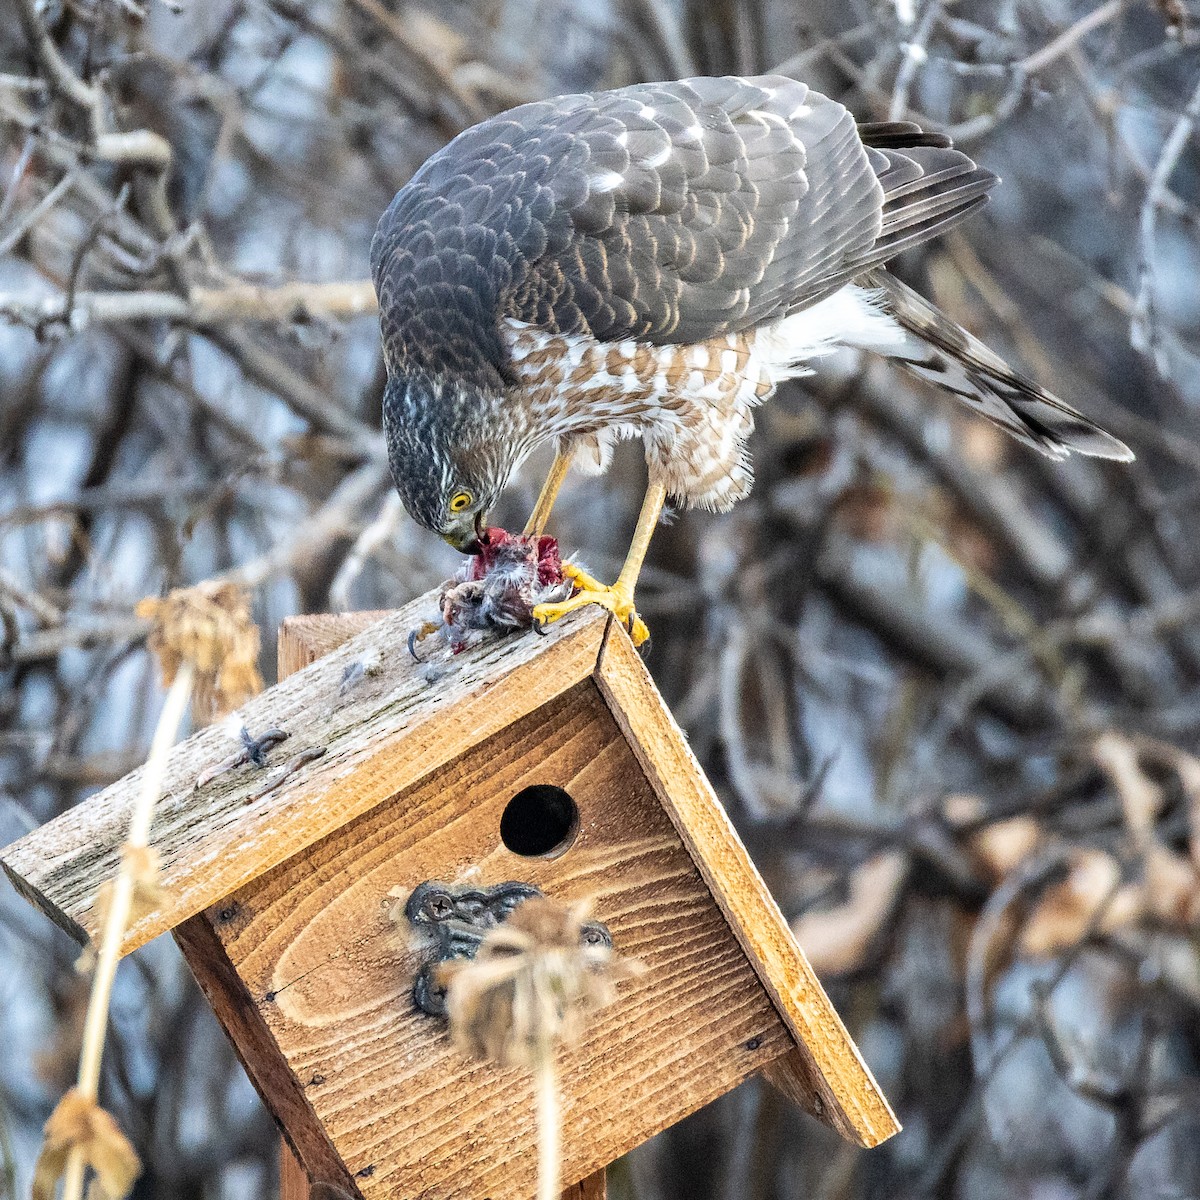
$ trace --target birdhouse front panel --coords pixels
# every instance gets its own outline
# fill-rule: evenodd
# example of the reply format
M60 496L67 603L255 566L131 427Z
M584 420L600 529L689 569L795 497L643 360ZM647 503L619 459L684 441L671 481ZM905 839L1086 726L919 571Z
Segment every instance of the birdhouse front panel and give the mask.
M620 985L617 1001L598 1015L580 1047L562 1054L565 1183L584 1177L791 1050L794 1043L592 680L588 679L211 908L202 917L243 985L246 1006L230 1029L252 1071L263 1071L263 1046L274 1045L280 1072L291 1072L302 1091L279 1116L313 1178L329 1177L324 1138L366 1199L390 1197L529 1197L535 1188L536 1148L530 1075L466 1060L451 1046L445 1022L415 1009L411 992L424 955L399 915L410 890L428 880L487 887L518 879L565 903L590 898L618 953L644 963L645 973ZM269 1102L279 1089L262 1087Z

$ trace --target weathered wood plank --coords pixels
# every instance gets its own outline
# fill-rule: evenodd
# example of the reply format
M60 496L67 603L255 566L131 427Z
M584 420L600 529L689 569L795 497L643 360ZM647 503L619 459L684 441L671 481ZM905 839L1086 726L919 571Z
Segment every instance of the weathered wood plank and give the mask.
M281 1140L279 1167L280 1175L280 1200L309 1200L311 1193L311 1185L303 1166L285 1140Z
M620 986L617 1002L598 1015L582 1046L561 1055L565 1179L585 1179L634 1145L692 1112L793 1047L791 1038L592 682L588 679L256 880L204 914L251 999L232 1032L258 1037L251 1054L263 1053L263 1032L305 1094L312 1116L293 1107L287 1119L317 1125L327 1133L366 1200L420 1196L429 1200L526 1200L534 1193L536 1156L529 1075L466 1061L451 1046L443 1024L414 1011L408 994L418 957L388 911L398 896L428 877L490 884L520 878L567 902L591 896L619 951L644 961L647 973ZM568 850L556 857L521 857L503 847L499 817L514 793L535 782L565 787L580 808L578 834ZM316 1130L292 1138L310 1145Z
M355 635L379 621L387 613L374 611L352 613L300 615L287 618L281 623L277 637L277 677L282 680L335 650ZM288 1144L286 1137L280 1137L280 1200L310 1200L312 1185L303 1164Z
M370 610L335 614L298 615L285 618L279 628L277 639L277 677L281 681L342 646L353 637L374 625L389 615L387 610Z
M314 1191L303 1166L285 1140L280 1141L280 1200L309 1200ZM566 1189L562 1192L562 1200L607 1200L607 1169L602 1169ZM326 1189L316 1188L317 1200L333 1200L333 1196Z
M618 907L628 873L644 868L646 822L679 831L664 839L688 865L709 914L716 914L711 936L732 948L718 979L704 973L718 963L706 947L687 972L658 1004L671 1020L656 1036L655 1060L638 1076L636 1045L611 1060L589 1059L578 1086L607 1082L590 1100L621 1099L609 1142L579 1139L587 1154L568 1165L581 1179L654 1130L633 1128L649 1109L661 1129L756 1069L847 1136L872 1146L898 1127L627 639L614 630L606 643L607 616L592 609L553 627L547 637L502 639L459 657L434 650L428 663L413 663L404 642L433 602L429 596L393 615L360 614L350 624L370 624L342 647L323 619L299 618L290 631L289 668L329 653L245 707L241 715L253 733L275 725L294 732L264 772L246 765L197 789L194 779L236 748L227 735L210 728L175 748L153 837L162 855L170 903L130 932L125 952L174 924L190 958L207 975L213 1002L312 1177L371 1200L389 1193L372 1179L386 1148L366 1140L374 1121L355 1118L346 1152L337 1119L357 1111L362 1078L338 1096L322 1072L302 1072L331 1045L327 1018L298 1021L305 1033L294 1046L280 1021L345 955L360 968L350 989L318 995L312 1006L369 999L366 1012L394 1006L402 951L369 943L381 936L378 894L363 905L362 870L376 886L397 864L378 853L430 853L427 865L449 861L461 876L493 883L518 873L498 870L508 852L472 842L491 829L475 801L463 812L437 790L468 785L500 804L496 787L515 787L507 755L530 721L539 728L517 758L533 783L562 729L598 706L611 732L575 766L574 787L611 769L622 779L619 795L640 793L644 812L609 829L617 849L561 881L562 895L596 894ZM3 852L3 864L21 890L79 936L89 928L91 899L116 862L140 771ZM721 1013L720 1027L702 1036L730 1037L747 1011L760 1015L735 1042L706 1043L659 1070L689 988ZM243 957L236 938L261 915L246 903L280 887L260 945ZM583 861L574 849L560 860L519 860L539 885ZM507 1188L511 1173L499 1169L529 1138L528 1128L501 1139L496 1159L482 1163ZM318 747L326 751L281 782L277 765ZM475 1124L503 1103L503 1087L490 1082ZM422 795L436 821L421 821L409 811L409 798ZM740 972L749 991L736 1003L721 989ZM369 1078L379 1047L367 1037L359 1075ZM470 1157L486 1132L467 1123ZM627 914L635 933L652 903ZM393 973L382 992L377 975L385 959ZM709 1070L716 1060L735 1064L726 1077ZM299 940L305 919L324 931ZM412 1079L385 1111L394 1117ZM685 1024L706 1031L701 1012L694 1012ZM653 1092L665 1073L673 1079L665 1095ZM351 1179L339 1162L363 1160ZM643 935L661 935L661 913ZM620 803L612 797L595 810L604 813ZM423 1195L458 1196L438 1186ZM457 1109L448 1125L462 1131ZM296 964L314 954L310 971Z
M614 633L604 641L596 680L651 783L778 1010L799 1044L797 1052L773 1064L773 1079L788 1089L788 1094L844 1136L870 1148L900 1130L896 1118L815 975L687 745L682 731L664 706L645 667L629 640Z
M188 919L172 931L207 1001L230 1038L248 1075L296 1156L302 1161L305 1178L326 1182L351 1196L357 1195L356 1187L324 1129L315 1118L308 1097L271 1035L244 983L237 974L213 929L213 924L204 914Z
M300 615L287 618L281 623L277 637L277 677L282 680L335 650L351 638L379 621L387 613L376 610L352 613ZM311 1200L312 1182L303 1164L289 1145L285 1136L280 1137L280 1200Z
M293 735L273 751L267 769L245 765L197 788L196 779L238 749L226 730L211 726L173 748L150 839L161 857L166 904L130 928L122 948L125 954L197 913L461 753L464 749L561 693L593 670L608 618L602 611L588 608L551 627L546 636L501 637L457 656L426 642L423 663L414 661L407 651L408 632L434 611L433 593L375 622L343 645L245 705L237 714L254 735L276 726ZM20 891L80 940L94 931L92 904L101 884L115 874L131 804L141 780L140 769L0 852L0 861ZM367 673L343 691L345 673L357 662ZM296 766L284 782L278 776L288 763ZM505 682L503 701L496 700L495 686Z
M380 611L293 617L283 621L278 634L278 674L281 679L331 652L350 638L386 615ZM307 1172L284 1138L280 1141L280 1200L309 1200L312 1191ZM606 1200L606 1170L602 1169L563 1191L563 1200Z

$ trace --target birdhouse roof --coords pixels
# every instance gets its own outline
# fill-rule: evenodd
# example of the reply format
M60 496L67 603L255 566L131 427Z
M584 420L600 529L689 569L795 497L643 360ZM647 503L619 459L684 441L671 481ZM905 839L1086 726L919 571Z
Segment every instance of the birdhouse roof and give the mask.
M546 636L500 639L449 658L441 652L422 664L408 652L408 633L429 616L433 603L428 595L391 614L374 614L360 634L245 704L234 716L254 737L276 728L289 736L272 751L265 769L247 763L204 780L242 747L228 721L202 729L172 748L149 840L160 856L164 904L129 928L122 949L126 954L198 913L394 795L496 731L545 704L595 671L607 627L607 614L595 608L551 627ZM96 932L94 901L101 884L115 875L144 770L138 769L1 851L0 862L19 890L80 942Z

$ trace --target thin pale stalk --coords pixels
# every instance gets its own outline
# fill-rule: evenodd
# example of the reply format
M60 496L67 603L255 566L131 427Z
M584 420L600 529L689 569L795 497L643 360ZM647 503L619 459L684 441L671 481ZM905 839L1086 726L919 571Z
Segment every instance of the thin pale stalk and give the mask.
M115 881L101 936L84 1028L77 1085L79 1091L91 1101L97 1100L110 1001L121 947L131 912L135 883L133 873L123 861ZM126 845L135 848L147 847L154 808L161 794L168 752L173 744L192 693L193 673L190 665L183 664L169 691L154 732L149 756L144 769L141 788L131 816ZM82 1200L85 1168L81 1150L77 1149L71 1154L64 1177L62 1200Z
M535 1087L538 1134L538 1200L560 1200L561 1152L560 1114L553 1047L547 1047L540 1057L535 1073L534 1083Z

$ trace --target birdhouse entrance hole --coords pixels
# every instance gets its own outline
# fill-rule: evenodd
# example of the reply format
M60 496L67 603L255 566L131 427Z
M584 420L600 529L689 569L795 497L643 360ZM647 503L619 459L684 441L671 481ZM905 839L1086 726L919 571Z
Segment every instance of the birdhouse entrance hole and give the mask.
M567 791L554 785L536 784L522 789L506 805L500 819L500 835L503 845L512 853L525 857L550 857L565 853L574 840L579 828L579 813L575 802Z

